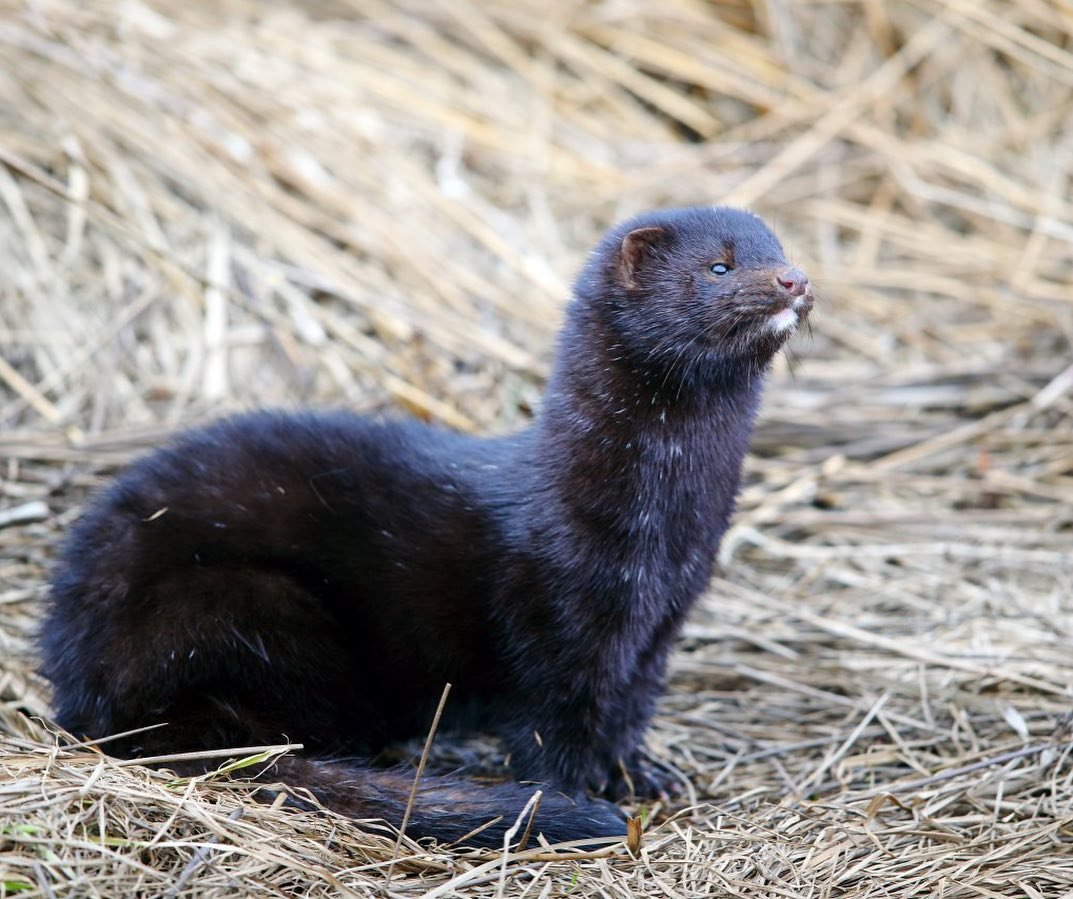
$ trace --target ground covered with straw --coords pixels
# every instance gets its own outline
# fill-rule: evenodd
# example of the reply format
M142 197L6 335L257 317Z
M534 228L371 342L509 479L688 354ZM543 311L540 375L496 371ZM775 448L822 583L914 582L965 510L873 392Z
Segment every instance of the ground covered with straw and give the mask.
M0 896L644 896L1061 897L1073 891L1073 10L1068 0L718 0L511 0L240 0L169 3L162 0L0 0ZM555 856L539 846L509 856L395 843L387 829L255 802L241 781L181 780L59 741L49 726L49 687L36 675L32 637L55 544L93 490L126 461L180 427L238 408L319 404L421 416L459 428L499 433L524 424L537 406L568 283L594 238L615 219L652 207L717 201L750 206L772 221L819 289L811 327L773 371L735 525L725 540L713 586L687 625L648 744L651 756L680 774L681 796L646 810L647 830L636 858L623 847Z

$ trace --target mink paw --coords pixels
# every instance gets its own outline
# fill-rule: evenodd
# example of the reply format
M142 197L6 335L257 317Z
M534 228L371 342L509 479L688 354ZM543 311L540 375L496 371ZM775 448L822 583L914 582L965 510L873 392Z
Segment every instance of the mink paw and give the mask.
M676 790L677 778L670 772L658 767L647 760L638 758L626 763L621 762L612 769L607 785L601 790L601 795L613 801L623 801L629 799L654 800L668 800Z

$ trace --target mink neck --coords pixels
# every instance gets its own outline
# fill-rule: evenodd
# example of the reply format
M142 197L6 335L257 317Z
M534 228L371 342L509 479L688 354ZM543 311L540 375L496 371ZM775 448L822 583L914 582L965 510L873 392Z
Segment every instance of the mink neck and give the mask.
M542 496L571 522L579 537L615 541L627 555L634 545L650 555L654 548L673 558L713 553L731 512L768 361L708 358L703 366L691 366L688 384L644 367L618 344L612 329L575 305L564 328L541 414L535 426Z

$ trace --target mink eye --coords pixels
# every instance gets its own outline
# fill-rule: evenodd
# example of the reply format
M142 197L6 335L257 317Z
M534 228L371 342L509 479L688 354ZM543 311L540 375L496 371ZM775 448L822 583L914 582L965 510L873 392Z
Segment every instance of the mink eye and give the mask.
M711 265L710 268L711 273L718 275L726 275L730 270L730 266L722 262L718 262Z

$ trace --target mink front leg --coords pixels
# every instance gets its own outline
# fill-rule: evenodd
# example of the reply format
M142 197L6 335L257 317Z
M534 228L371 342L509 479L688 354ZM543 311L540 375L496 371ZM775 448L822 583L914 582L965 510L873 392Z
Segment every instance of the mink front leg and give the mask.
M623 743L623 734L616 726L621 719L622 685L610 690L606 679L592 672L592 659L583 673L577 660L554 667L558 671L578 673L576 678L548 677L548 666L536 674L522 692L527 698L524 707L513 709L502 737L511 757L511 764L518 778L542 783L571 795L602 791L607 784L608 774L619 757L633 753L635 746Z
M554 679L543 682L541 694L526 690L527 701L523 707L512 709L501 734L517 779L540 788L549 796L562 795L574 803L577 827L583 828L586 837L623 837L626 833L625 813L615 804L599 797L590 798L589 793L597 793L614 751L606 739L604 718L597 712L601 707L589 690L575 688ZM528 697L541 696L539 702Z
M638 671L612 671L608 665L597 666L591 657L562 660L554 666L543 666L523 692L528 697L538 697L516 711L503 736L518 778L542 782L571 794L589 791L615 801L631 796L655 798L666 792L667 781L641 759L641 745L661 684L665 652L661 656L637 660ZM549 670L570 673L573 677L549 677Z
M647 799L665 798L674 791L676 780L673 775L654 766L642 757L644 737L650 723L658 698L664 691L666 663L670 648L670 639L662 639L638 660L637 671L624 692L619 727L622 747L632 747L613 759L601 795L613 801L621 801L628 798Z
M629 798L644 799L665 798L673 792L677 781L672 774L647 762L643 756L645 736L658 700L664 691L667 658L671 651L678 630L676 617L668 615L652 635L648 646L638 655L632 666L632 674L620 692L620 700L617 706L617 720L611 722L612 731L616 736L617 750L604 774L604 780L599 790L600 794L616 802Z
M590 586L610 579L570 572L560 580L587 583L588 589L558 593L533 570L507 571L506 583L531 583L526 603L511 595L495 607L512 611L500 618L496 645L507 649L525 647L525 653L511 652L503 657L509 688L500 697L499 728L518 778L542 783L576 796L589 791L619 800L632 792L646 796L660 795L664 785L656 782L640 759L639 748L663 682L663 669L674 628L670 616L653 627L621 602L605 602ZM622 766L626 766L634 790L626 786ZM541 602L541 594L556 598Z

